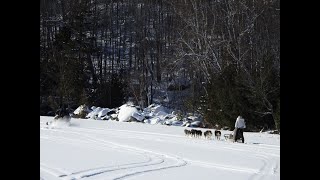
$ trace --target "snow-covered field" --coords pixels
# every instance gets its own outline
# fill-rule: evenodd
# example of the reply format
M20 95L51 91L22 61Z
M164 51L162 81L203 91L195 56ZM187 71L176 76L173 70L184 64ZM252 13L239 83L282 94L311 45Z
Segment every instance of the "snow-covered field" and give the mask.
M97 180L120 179L145 180L210 180L214 179L221 180L275 180L280 179L280 135L272 134L244 132L246 144L234 143L224 140L223 135L232 132L228 131L222 131L221 141L186 137L184 134L185 127L157 125L111 121L103 121L88 119L71 119L71 125L62 127L51 128L46 128L46 122L51 121L54 117L48 117L40 116L40 179L48 180L63 179L76 179ZM209 129L196 128L203 132Z

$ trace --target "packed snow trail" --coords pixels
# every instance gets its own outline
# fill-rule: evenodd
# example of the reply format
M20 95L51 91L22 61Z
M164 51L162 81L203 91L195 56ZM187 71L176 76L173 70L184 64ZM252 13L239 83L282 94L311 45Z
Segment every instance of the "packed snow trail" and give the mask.
M280 179L280 136L267 134L253 133L245 133L246 140L247 144L235 143L223 140L210 140L186 137L182 127L178 127L157 125L150 125L139 123L130 123L111 121L101 121L81 119L72 119L70 126L53 128L47 128L45 123L53 118L40 116L40 179L49 180L63 179L66 180L87 179L91 180L104 179L137 179L141 180L154 179L182 179L186 180L196 179L207 180L217 178L226 180L236 178L242 180L275 180ZM227 131L222 131L222 138L224 133L231 133ZM202 129L203 132L208 129Z

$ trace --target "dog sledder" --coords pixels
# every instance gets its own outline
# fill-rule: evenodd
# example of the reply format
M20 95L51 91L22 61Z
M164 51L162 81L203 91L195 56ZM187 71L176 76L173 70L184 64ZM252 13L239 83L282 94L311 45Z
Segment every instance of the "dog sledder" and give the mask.
M243 133L246 126L244 118L241 117L243 116L238 116L235 123L235 128L233 132L229 134L224 134L225 141L239 142L244 143L244 137ZM220 138L222 134L220 130L219 129L215 129L214 134L211 132L213 131L208 130L203 133L205 139L211 139L212 136L214 135L214 136L216 140L220 140ZM186 137L192 137L201 138L202 134L202 132L201 130L191 129L192 130L185 129L184 132Z
M225 141L229 141L227 140L234 142L240 142L244 143L244 139L243 132L238 131L238 129L235 129L232 133L228 134L224 134ZM233 134L237 134L236 136Z
M241 128L236 128L234 129L233 142L240 142L244 143L243 129Z
M244 128L246 128L245 121L241 116L238 116L235 123L235 128L233 134L233 142L237 142L239 141L243 143L244 143L244 139L243 132Z

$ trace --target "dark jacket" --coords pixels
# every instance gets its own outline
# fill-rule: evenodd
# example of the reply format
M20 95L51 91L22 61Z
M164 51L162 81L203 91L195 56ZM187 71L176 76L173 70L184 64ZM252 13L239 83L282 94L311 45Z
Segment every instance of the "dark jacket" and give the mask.
M61 108L56 111L56 115L60 117L69 116L69 111L64 107Z

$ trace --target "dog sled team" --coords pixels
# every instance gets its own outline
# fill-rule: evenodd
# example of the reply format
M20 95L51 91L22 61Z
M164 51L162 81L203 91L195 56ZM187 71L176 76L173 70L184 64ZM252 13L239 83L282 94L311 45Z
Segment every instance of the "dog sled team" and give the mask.
M201 130L191 129L192 130L185 129L184 131L186 136L190 137L201 138L203 134L204 138L209 139L211 139L213 134L212 131L208 130L203 133L202 133L202 131ZM221 132L222 131L216 130L215 129L214 134L216 139L220 140Z
M234 142L240 142L244 143L244 141L243 130L246 128L245 121L241 116L238 116L235 123L235 127L233 133L229 134L224 134L225 141L226 140L230 140ZM202 132L201 130L193 129L190 130L186 129L185 128L184 132L186 136L191 137L197 138L201 138L203 134L204 138L207 139L212 139L213 134L211 130L208 130L203 133ZM214 131L214 137L216 140L220 140L221 135L221 131L217 129L217 130Z

